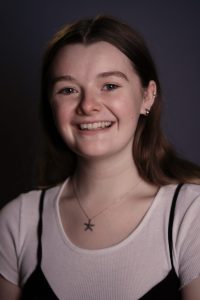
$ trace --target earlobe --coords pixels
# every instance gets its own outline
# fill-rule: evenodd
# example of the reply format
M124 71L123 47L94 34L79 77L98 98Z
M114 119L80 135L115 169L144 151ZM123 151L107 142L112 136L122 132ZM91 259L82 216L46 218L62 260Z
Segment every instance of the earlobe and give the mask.
M143 101L141 109L141 114L148 116L150 113L151 108L154 103L155 99L157 95L157 89L156 82L152 80L151 80L148 85L147 88L145 88L143 95Z
M150 112L150 109L145 108L145 115L148 116Z

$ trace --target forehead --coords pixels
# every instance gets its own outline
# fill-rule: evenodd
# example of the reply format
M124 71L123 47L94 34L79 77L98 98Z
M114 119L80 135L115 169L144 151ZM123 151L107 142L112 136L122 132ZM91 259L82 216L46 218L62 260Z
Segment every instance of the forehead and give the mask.
M119 71L123 71L129 73L133 73L134 71L132 64L128 57L123 53L119 49L108 42L101 41L89 45L79 44L73 44L65 46L60 49L56 55L54 60L52 64L52 71L54 75L62 75L66 73L83 73L87 71L92 73L99 72L99 73L118 69Z

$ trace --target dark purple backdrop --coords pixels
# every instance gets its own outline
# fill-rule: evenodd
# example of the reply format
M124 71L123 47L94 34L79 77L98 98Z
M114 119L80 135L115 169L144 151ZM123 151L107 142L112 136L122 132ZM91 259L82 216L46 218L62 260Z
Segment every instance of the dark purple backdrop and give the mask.
M87 17L102 13L110 14L119 17L137 28L146 39L157 64L160 75L165 97L163 125L168 136L179 152L188 159L200 164L200 126L199 121L200 103L199 96L200 78L199 74L200 66L200 1L196 0L163 1L157 0L118 1L114 0L55 1L51 0L37 1L8 1L1 3L0 14L0 71L1 75L0 88L0 135L1 140L0 155L1 176L0 181L0 205L12 199L21 193L34 187L34 169L35 161L40 142L40 127L38 117L39 87L40 65L43 51L48 40L63 24L81 17Z

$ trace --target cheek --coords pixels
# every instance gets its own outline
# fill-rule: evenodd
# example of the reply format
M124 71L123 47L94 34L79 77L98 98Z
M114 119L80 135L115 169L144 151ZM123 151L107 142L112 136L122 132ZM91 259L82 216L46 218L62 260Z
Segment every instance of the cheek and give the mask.
M138 120L140 113L141 107L141 103L140 99L134 97L128 96L130 97L121 97L120 101L115 101L117 102L113 103L113 109L116 113L116 114L120 119L120 115L123 120L131 119L135 119Z
M67 109L64 105L62 106L58 105L60 106L54 106L53 110L54 120L59 133L62 138L67 145L69 146L73 135L72 134L71 126L70 125L71 115L68 108Z
M59 128L66 124L68 121L69 123L70 117L70 112L69 108L64 105L54 105L52 109L53 111L54 118L56 123Z

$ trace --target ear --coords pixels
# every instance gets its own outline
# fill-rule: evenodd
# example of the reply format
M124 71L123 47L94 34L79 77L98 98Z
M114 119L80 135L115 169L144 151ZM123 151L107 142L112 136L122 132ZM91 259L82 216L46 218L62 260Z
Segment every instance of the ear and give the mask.
M155 81L151 80L146 88L144 89L143 93L143 97L141 109L140 113L146 116L150 113L151 108L153 104L157 94L157 86Z

